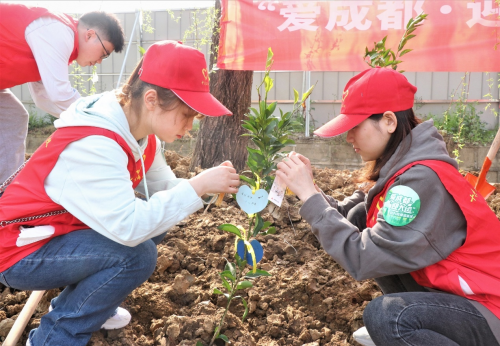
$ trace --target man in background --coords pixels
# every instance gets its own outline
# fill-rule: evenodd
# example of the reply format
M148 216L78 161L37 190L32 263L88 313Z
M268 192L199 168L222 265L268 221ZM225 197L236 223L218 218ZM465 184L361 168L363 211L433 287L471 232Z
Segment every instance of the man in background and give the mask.
M0 3L0 175L0 185L22 165L24 158L29 115L26 109L8 88L27 83L32 97L37 107L50 114L57 117L75 101L81 97L78 91L72 87L69 80L68 65L74 61L83 67L99 64L113 52L121 52L124 45L124 34L121 24L114 14L96 11L85 13L77 20L66 14L52 12L44 8L5 3Z

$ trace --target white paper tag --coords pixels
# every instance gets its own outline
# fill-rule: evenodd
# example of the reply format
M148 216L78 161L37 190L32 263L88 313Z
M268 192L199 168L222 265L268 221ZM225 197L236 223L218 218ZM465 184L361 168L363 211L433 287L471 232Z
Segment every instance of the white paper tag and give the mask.
M16 246L20 247L36 242L49 238L55 233L55 228L50 225L44 225L42 226L37 226L30 228L25 228L22 226L19 227L20 233L16 241Z
M286 189L286 185L277 177L276 177L271 188L268 199L272 202L280 208L285 194Z

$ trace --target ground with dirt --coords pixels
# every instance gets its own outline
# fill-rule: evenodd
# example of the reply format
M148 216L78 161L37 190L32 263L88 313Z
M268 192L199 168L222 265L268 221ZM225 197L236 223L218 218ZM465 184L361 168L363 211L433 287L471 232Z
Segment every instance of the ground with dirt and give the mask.
M258 238L264 248L264 256L258 267L272 273L271 277L255 278L253 288L242 290L240 294L248 301L249 313L247 320L242 323L241 319L244 309L240 301L234 300L222 331L236 346L251 345L355 345L351 333L363 325L362 313L367 303L382 294L373 280L357 282L323 251L307 224L298 213L301 204L295 196L287 196L281 209L265 209L264 220L273 221L278 230L276 234ZM158 247L158 260L156 270L150 279L134 291L122 305L132 313L132 323L120 330L95 332L89 344L95 346L114 345L195 345L198 340L207 345L227 302L224 296L212 294L214 288L222 288L218 273L223 270L226 258L232 261L234 250L234 235L216 229L222 223L247 224L247 217L228 194L221 207L211 206L207 212L199 211L170 230L164 240ZM352 194L355 188L352 177L359 173L329 169L314 169L316 183L327 193L340 200ZM28 293L7 288L0 285L0 339L1 341L27 300ZM188 171L189 159L179 157L175 152L167 152L167 159L177 176L187 178L195 174ZM57 296L59 289L47 291L26 330L36 328L42 315L46 312L51 298ZM489 205L500 219L500 184L497 184L496 193L488 198ZM27 332L19 345L25 345Z

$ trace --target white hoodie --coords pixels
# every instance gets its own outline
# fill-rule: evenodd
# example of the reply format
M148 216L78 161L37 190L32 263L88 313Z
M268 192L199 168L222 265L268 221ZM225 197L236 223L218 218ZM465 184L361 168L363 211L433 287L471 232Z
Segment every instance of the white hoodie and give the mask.
M164 158L158 138L154 161L144 179L136 189L142 193L147 193L144 188L144 182L151 198L147 201L136 198L127 168L128 157L118 143L107 137L95 135L86 137L70 144L65 148L44 184L46 192L50 198L92 229L110 239L126 246L135 246L164 232L197 210L203 207L203 203L187 180L176 178ZM103 128L119 134L129 145L136 161L142 159L142 154L147 144L147 137L137 142L131 133L127 119L113 92L108 92L80 99L71 105L54 124L56 128L75 126L93 126Z

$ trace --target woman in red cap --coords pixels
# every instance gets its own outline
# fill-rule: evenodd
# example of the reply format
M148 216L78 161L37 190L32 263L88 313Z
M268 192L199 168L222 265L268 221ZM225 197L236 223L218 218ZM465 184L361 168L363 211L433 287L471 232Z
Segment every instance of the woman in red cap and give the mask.
M232 115L229 111L209 93L209 81L204 55L195 49L173 41L162 41L151 46L126 83L121 89L81 99L74 103L55 123L57 130L35 153L7 188L0 200L0 282L6 286L24 290L44 290L66 286L62 293L51 302L50 312L42 317L39 327L29 333L28 345L86 345L92 333L100 328L121 328L129 322L130 316L125 310L117 308L130 292L149 278L155 268L157 255L156 248L167 230L203 206L201 196L207 193L236 193L240 178L229 161L189 179L177 179L165 161L159 141L172 142L191 130L194 117ZM134 189L143 193L147 200L135 198Z
M376 68L364 71L351 79L344 89L341 114L317 130L315 134L322 137L331 137L347 132L347 141L366 163L361 189L341 202L326 195L314 185L309 159L294 153L278 164L277 175L304 203L300 211L325 250L357 280L374 278L385 294L370 302L364 312L365 327L355 332L354 338L363 345L500 345L500 223L483 198L459 173L456 161L449 156L444 142L431 121L422 122L416 118L412 109L416 88L400 73L388 68Z

